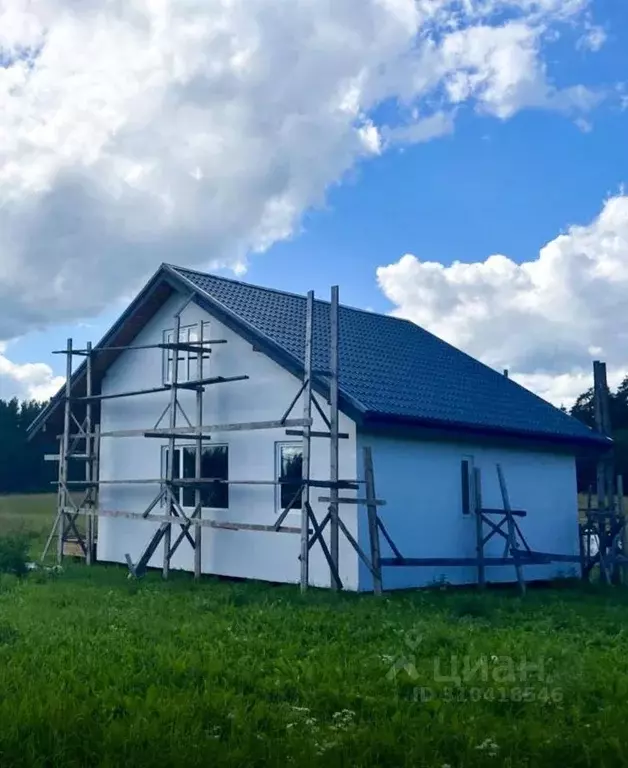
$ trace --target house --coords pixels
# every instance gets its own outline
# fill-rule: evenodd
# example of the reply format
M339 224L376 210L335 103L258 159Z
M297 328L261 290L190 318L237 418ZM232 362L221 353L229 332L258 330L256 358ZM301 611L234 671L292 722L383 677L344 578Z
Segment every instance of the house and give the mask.
M339 430L347 437L339 442L339 478L363 478L362 446L371 446L377 496L387 502L378 513L404 556L411 558L474 557L475 529L470 481L475 467L482 470L482 505L498 508L503 504L495 466L503 469L513 507L527 511L520 524L531 549L574 556L579 552L575 460L578 455L597 455L609 447L610 441L504 376L406 320L341 306L339 312ZM203 424L217 425L278 420L298 391L303 374L306 312L305 297L163 264L95 349L92 373L99 399L94 407L94 421L100 423L100 509L141 513L152 500L168 459L168 438L147 440L141 432L156 425L168 404L173 350L155 348L172 342L173 316L187 296L189 300L180 315L181 341L193 343L202 323L203 337L222 342L211 349L209 375L229 380L206 388L202 397ZM299 471L302 440L277 426L273 429L214 431L203 449L203 476L230 481L206 492L202 517L220 522L271 525L286 505L290 486L274 483ZM202 572L280 582L299 581L299 535L265 531L202 528ZM98 527L97 560L120 563L140 557L158 524L121 517L100 517ZM426 585L443 578L452 583L475 583L475 566L392 567L383 574L386 589ZM339 569L345 589L372 589L371 574L344 537L340 538ZM314 302L313 368L324 371L329 368L330 303ZM358 504L342 506L341 516L349 531L366 551L368 534L364 507ZM32 425L31 435L41 429L62 431L64 392L60 391ZM329 440L311 440L311 478L329 479ZM310 560L310 584L329 586L330 571L320 547L313 547ZM174 476L194 478L195 442L175 451ZM566 569L564 563L526 566L526 579L545 579ZM179 351L178 380L194 379L196 360L192 350ZM194 553L190 547L179 546L170 567L192 571ZM488 581L513 581L513 567L495 566L487 571ZM72 397L85 395L85 363L71 377ZM182 508L194 507L194 491L183 486L176 491ZM302 512L297 507L288 512L284 526L298 531ZM195 392L180 391L182 408L194 410ZM312 507L322 518L327 505L312 494ZM504 547L495 539L486 555L502 557ZM325 424L315 409L312 430L325 431ZM116 393L155 390L140 397L115 397ZM158 549L148 564L161 567L162 555ZM324 379L317 378L313 388L324 396ZM107 439L107 433L126 430L122 439Z

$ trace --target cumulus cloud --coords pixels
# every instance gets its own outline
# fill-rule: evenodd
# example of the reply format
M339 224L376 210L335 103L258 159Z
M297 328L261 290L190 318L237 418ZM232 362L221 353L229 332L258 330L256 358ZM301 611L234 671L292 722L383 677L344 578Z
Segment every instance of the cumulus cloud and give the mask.
M482 262L468 263L454 262L449 267L437 262L423 261L408 253L395 263L377 269L377 279L382 291L395 306L394 315L408 318L497 369L509 368L516 380L557 404L571 404L574 398L591 385L591 359L605 360L609 369L609 383L615 387L628 372L628 330L622 320L628 294L628 195L619 194L607 200L598 216L589 224L573 226L544 246L536 257L519 265L500 253L492 255Z
M562 89L554 85L543 60L546 43L561 25L585 24L588 0L336 0L332 3L304 0L118 0L104 4L95 0L0 0L0 340L57 322L68 322L95 314L115 300L132 294L163 259L197 267L245 269L247 256L291 234L305 210L322 202L327 188L360 160L385 151L388 145L426 141L453 130L455 110L467 106L504 119L530 105L582 115L594 106L598 96L575 82ZM398 116L387 125L375 122L376 107L385 103L398 103Z
M590 21L586 21L584 27L584 32L578 41L577 46L580 50L586 50L596 52L600 50L607 41L607 34L603 27L592 23Z
M453 112L446 113L441 111L424 118L415 117L413 121L398 127L386 129L384 135L389 143L408 144L423 143L444 135L453 133L455 121Z
M9 399L16 396L21 399L45 401L59 390L64 381L62 377L54 376L52 369L48 365L41 363L16 364L12 362L3 354L4 349L0 346L0 399Z

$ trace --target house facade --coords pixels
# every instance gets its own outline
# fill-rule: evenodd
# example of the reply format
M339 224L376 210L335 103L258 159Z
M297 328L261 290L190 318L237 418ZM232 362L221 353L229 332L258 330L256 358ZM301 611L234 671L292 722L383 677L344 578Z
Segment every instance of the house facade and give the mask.
M213 346L203 375L226 377L248 375L246 380L208 386L203 395L204 424L223 424L278 421L298 391L301 381L198 305L191 303L180 315L183 333L204 321L207 337L228 342ZM202 511L203 518L226 522L272 525L287 504L290 487L282 500L280 486L261 484L279 478L293 454L301 455L302 439L286 435L285 427L266 430L214 432L203 450L208 454L204 476L223 477L232 484L222 486L222 498L208 500ZM294 533L202 528L202 569L204 573L281 582L298 582L300 536ZM102 480L160 479L168 441L137 437L101 439L100 476ZM168 352L152 349L123 352L106 372L102 384L103 394L157 387L167 379ZM123 563L127 554L136 562L159 523L102 517L99 522L97 553L98 560ZM101 431L152 428L169 403L168 391L129 399L110 399L102 402ZM148 485L103 485L99 494L102 509L143 512L159 489L159 483ZM139 333L134 343L141 346L160 343L173 328L173 315L185 296L180 293L171 297ZM350 437L340 441L339 468L341 477L356 478L356 429L353 421L341 413L339 429ZM329 440L315 438L312 442L311 478L324 480L329 477ZM341 578L347 589L358 589L358 568L354 550L341 538L340 562ZM319 547L313 547L310 558L310 584L329 586L329 568ZM171 561L171 568L193 570L193 549L183 541ZM181 476L194 477L194 441L190 439L187 460L182 450L174 463ZM181 353L179 378L196 378L195 361L188 367L188 353ZM193 419L195 393L182 391L178 398L184 410ZM181 488L178 493L183 508L190 513L194 505L194 490ZM358 533L355 509L343 510L343 519L355 537ZM325 505L316 500L326 491L311 489L312 505L320 520ZM300 527L301 511L298 504L285 521L285 527ZM163 562L163 550L161 546L148 564L160 568ZM313 429L323 431L325 427L319 414L313 413ZM302 415L302 402L295 405L295 414ZM185 441L177 440L177 448L183 449Z
M378 512L403 557L474 557L476 539L472 481L474 467L481 469L483 506L499 508L503 505L495 465L502 465L512 506L528 513L518 522L532 550L570 555L579 554L575 456L608 448L604 438L509 380L408 322L341 306L340 319L340 410L339 477L347 480L363 478L362 447L371 446L377 496L387 502ZM300 388L303 354L304 298L164 265L100 344L101 349L121 342L139 348L102 355L98 378L101 395L165 387L172 378L172 351L153 347L172 340L173 318L185 297L192 297L181 313L181 340L193 342L202 322L204 339L219 340L204 364L203 377L249 377L208 386L203 393L203 423L208 425L278 421ZM203 518L221 522L272 525L288 502L291 486L274 484L278 478L293 477L298 485L302 441L282 427L273 429L214 432L202 448L203 476L224 478L228 483L203 490ZM202 573L293 583L299 581L299 533L202 528ZM100 508L141 514L158 492L168 457L168 440L138 436L102 437L100 447ZM137 397L102 399L99 416L101 433L152 429L168 405L169 393L166 389ZM97 560L121 563L138 559L159 523L116 517L99 518ZM452 583L475 583L478 571L474 566L385 567L383 577L385 589L425 586L442 579ZM340 536L339 573L346 590L371 590L372 576L344 537ZM329 304L315 302L314 366L325 370ZM342 519L363 550L368 551L367 511L359 504L341 506ZM329 479L329 439L314 439L311 448L311 479ZM194 478L196 445L179 440L173 457L175 476ZM310 554L310 584L330 586L329 567L318 545ZM547 579L568 571L564 563L526 566L526 580ZM179 352L178 380L196 379L198 370L194 353ZM173 557L170 568L193 571L194 552L184 541ZM514 570L510 565L487 568L487 581L514 581ZM310 489L313 512L321 520L327 508L323 489ZM59 418L59 403L54 400L32 429ZM178 488L178 501L184 510L194 508L194 490ZM182 410L194 414L195 392L180 392ZM283 524L297 531L302 517L297 504ZM503 556L503 539L489 542L486 556ZM164 555L160 546L148 564L160 568ZM326 431L320 415L314 410L314 431ZM80 369L72 386L81 391Z

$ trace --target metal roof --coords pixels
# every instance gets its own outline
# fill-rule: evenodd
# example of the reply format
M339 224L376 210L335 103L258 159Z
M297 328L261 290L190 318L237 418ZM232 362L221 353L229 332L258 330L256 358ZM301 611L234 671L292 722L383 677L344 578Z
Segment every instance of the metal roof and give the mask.
M341 392L368 421L370 417L382 422L411 423L552 438L569 442L608 441L588 427L511 380L409 321L341 305L339 313L340 359L339 384ZM171 268L189 284L239 318L262 336L288 352L302 364L304 353L305 321L305 297L177 267ZM329 302L316 300L314 310L314 368L328 368L329 328Z
M340 407L364 426L383 427L404 426L529 438L565 444L597 446L610 445L611 441L511 380L409 321L341 305L339 312ZM127 344L153 313L164 283L172 290L193 291L197 302L293 373L299 374L303 369L306 297L170 265L162 265L143 290L95 348L112 346L119 337ZM314 307L314 369L328 369L330 303L316 299ZM62 389L30 427L31 434L45 424L64 399ZM81 367L73 376L79 389L84 372ZM147 301L154 306L146 313Z

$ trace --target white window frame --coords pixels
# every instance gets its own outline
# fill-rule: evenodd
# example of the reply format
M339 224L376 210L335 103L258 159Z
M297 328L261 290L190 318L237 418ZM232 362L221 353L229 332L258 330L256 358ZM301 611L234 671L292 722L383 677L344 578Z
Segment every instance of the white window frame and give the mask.
M174 355L176 351L179 357L178 382L194 381L197 377L197 353L186 350L163 349L162 378L164 386L172 383ZM179 341L183 343L194 343L199 341L198 334L199 322L180 327ZM169 344L173 342L174 328L163 330L163 344ZM203 321L202 326L203 341L209 340L210 321ZM208 355L206 355L203 364L203 376L207 375L205 368L207 364Z
M175 445L175 451L179 452L178 472L177 477L182 479L184 464L184 449L190 449L195 452L197 447L195 443L187 442ZM193 510L196 505L183 505L185 486L180 486L174 490L175 496L180 506L186 510ZM226 443L211 443L213 444L203 446L202 450L209 450L223 447L227 449L227 481L229 477L230 462L229 457L229 445ZM161 445L161 457L162 477L167 478L167 458L169 447L168 445ZM226 506L216 507L211 507L203 505L202 509L217 511L221 511L228 510L230 505L230 495L227 491L227 502ZM165 506L165 500L162 498L161 506ZM230 490L228 484L226 489Z
M275 479L279 481L282 461L282 449L287 447L298 448L302 455L303 442L299 441L277 441L275 444ZM275 508L277 513L280 514L284 509L281 503L281 487L278 483L275 488ZM288 514L297 513L301 514L301 505L292 507Z

